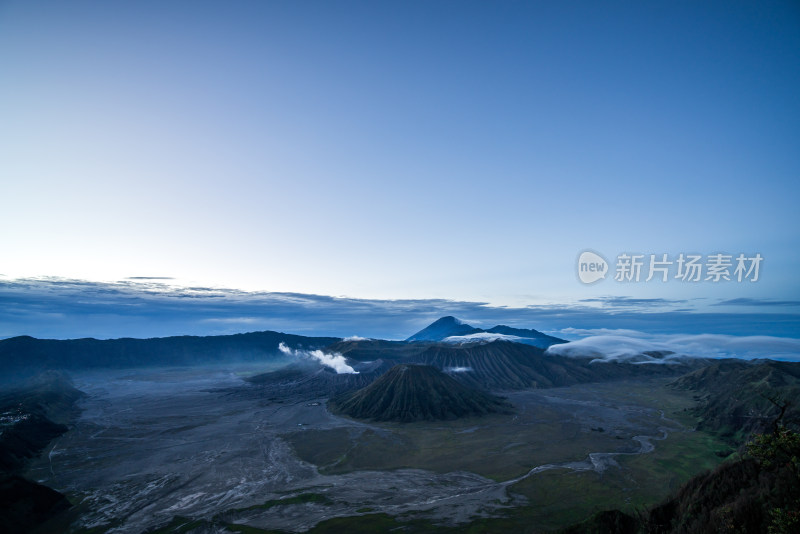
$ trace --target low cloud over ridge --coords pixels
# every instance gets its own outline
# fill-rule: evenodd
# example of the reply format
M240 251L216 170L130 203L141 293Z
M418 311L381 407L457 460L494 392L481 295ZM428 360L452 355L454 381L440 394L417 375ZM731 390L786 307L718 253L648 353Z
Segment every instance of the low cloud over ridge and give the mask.
M549 347L546 352L553 355L580 357L591 357L603 361L631 361L639 363L666 363L677 358L689 357L754 359L765 358L780 360L800 361L800 339L794 338L760 335L744 336L709 334L685 335L687 334L657 335L632 330L588 329L580 329L569 328L561 331L565 334L586 335L583 339ZM665 354L659 355L647 355L643 353L657 351Z

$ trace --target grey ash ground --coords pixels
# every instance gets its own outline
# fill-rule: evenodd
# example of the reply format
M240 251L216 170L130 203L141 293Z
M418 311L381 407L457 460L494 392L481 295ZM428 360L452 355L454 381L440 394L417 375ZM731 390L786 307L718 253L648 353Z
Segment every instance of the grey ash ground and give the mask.
M509 398L519 413L428 425L373 424L333 415L326 408L326 399L243 381L244 369L206 368L77 373L74 381L88 396L79 402L83 414L71 430L53 442L43 456L29 467L28 476L60 491L78 503L73 528L96 528L135 533L167 524L176 516L220 521L301 532L330 517L376 512L424 517L443 524L459 524L478 516L495 514L527 500L512 488L512 481L540 465L579 462L595 452L637 452L640 446L634 435L660 436L664 432L684 431L679 425L664 421L654 408L604 399L612 389L609 384L513 393ZM318 465L310 461L309 448L337 445L331 436L340 435L341 445L355 449L366 439L407 452L406 464L383 469L378 463L347 466ZM416 431L442 441L432 444L451 460L435 463L414 460ZM311 494L325 498L290 505L265 507L263 503ZM503 460L505 466L493 473L472 469L476 454L490 464ZM541 448L533 436L551 441L557 435L574 446ZM465 449L463 459L448 452L446 442ZM484 441L489 434L499 441Z

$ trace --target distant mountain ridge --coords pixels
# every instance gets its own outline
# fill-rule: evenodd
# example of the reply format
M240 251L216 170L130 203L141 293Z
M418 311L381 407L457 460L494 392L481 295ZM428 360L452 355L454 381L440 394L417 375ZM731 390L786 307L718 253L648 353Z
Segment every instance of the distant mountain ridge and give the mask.
M278 348L281 343L292 349L302 349L292 367L248 378L251 383L268 385L281 391L326 395L333 395L363 387L397 364L431 365L466 386L491 390L514 390L566 386L582 383L652 376L678 376L708 364L698 359L661 365L639 365L624 363L591 363L592 357L562 356L546 353L544 348L561 340L534 330L499 325L487 330L473 327L447 315L405 341L302 336L270 331L208 337L186 336L146 339L125 338L110 340L85 339L65 340L41 340L25 336L0 340L0 368L8 380L47 369L73 371L104 368L130 368L152 366L180 366L218 363L267 361L286 357ZM341 374L315 360L308 352L319 349L328 354L341 354L357 373Z
M542 348L546 348L554 344L566 343L567 340L548 335L533 329L527 329L515 328L503 325L497 325L489 329L483 329L471 326L452 316L446 316L437 320L425 328L406 339L407 342L431 341L444 341L450 338L465 336L473 336L477 334L496 334L500 336L512 336L520 339L508 339L518 342L532 345ZM475 341L479 341L480 337L476 336Z
M99 340L92 338L64 340L39 339L27 336L21 336L0 340L0 368L5 372L36 372L48 369L74 370L96 368L116 368L145 366L184 365L225 361L256 361L281 355L278 349L279 342L293 348L316 349L338 342L341 338L323 337L308 337L271 331L240 334L215 336L180 336L145 339L124 338L107 340Z

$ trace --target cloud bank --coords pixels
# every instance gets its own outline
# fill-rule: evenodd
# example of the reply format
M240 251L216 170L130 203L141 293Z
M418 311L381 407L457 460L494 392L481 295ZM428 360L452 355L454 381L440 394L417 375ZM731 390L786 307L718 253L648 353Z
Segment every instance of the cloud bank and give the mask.
M359 373L346 363L346 359L343 355L338 353L328 354L320 350L316 350L310 351L297 349L293 350L282 342L277 346L281 352L287 355L298 357L315 359L322 364L333 369L339 374L357 374Z
M623 330L615 331L607 329L591 330L570 329L564 329L564 333L587 335L583 339L549 347L547 353L555 355L578 357L588 357L602 361L625 361L637 363L667 363L676 359L688 357L756 359L761 358L794 361L800 361L800 339L794 338L761 335L741 336L714 334L687 335L683 334L667 335L657 335L631 330Z
M126 280L110 283L55 278L10 280L0 277L0 338L22 335L60 339L80 338L157 337L180 335L216 335L269 330L305 335L345 337L357 328L361 337L386 339L404 339L445 315L457 316L476 326L489 327L499 324L537 330L569 339L579 338L578 331L597 329L641 331L662 334L697 334L760 335L794 337L800 330L800 312L788 307L749 306L733 314L730 306L712 307L713 312L668 310L652 301L660 299L594 298L591 302L557 305L539 305L514 308L491 306L487 303L438 299L389 300L342 298L320 295L292 293L250 292L221 288L171 286L163 280ZM574 328L575 334L567 333L566 327Z

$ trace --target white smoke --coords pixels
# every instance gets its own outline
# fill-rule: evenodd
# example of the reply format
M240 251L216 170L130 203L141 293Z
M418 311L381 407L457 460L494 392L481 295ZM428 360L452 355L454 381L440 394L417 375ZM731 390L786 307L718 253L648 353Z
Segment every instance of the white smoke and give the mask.
M711 334L689 335L682 334L658 335L629 330L619 331L604 330L598 331L569 329L572 334L580 333L589 336L582 339L549 347L546 353L563 356L591 357L601 361L630 361L638 363L666 363L677 358L688 357L757 359L764 358L779 360L800 361L800 339L769 336L740 336ZM655 351L668 354L659 354L647 355L642 353ZM601 335L590 335L595 332Z
M371 339L369 338L363 337L355 335L347 337L342 340L345 341L365 341Z
M472 371L472 367L449 367L445 368L446 372L452 372L457 373L468 372Z
M314 358L322 364L335 370L337 374L357 374L359 373L346 363L346 359L342 354L338 353L328 354L320 350L315 350L311 351L296 349L291 349L282 342L280 342L278 348L282 353L293 356L300 357L306 357Z

